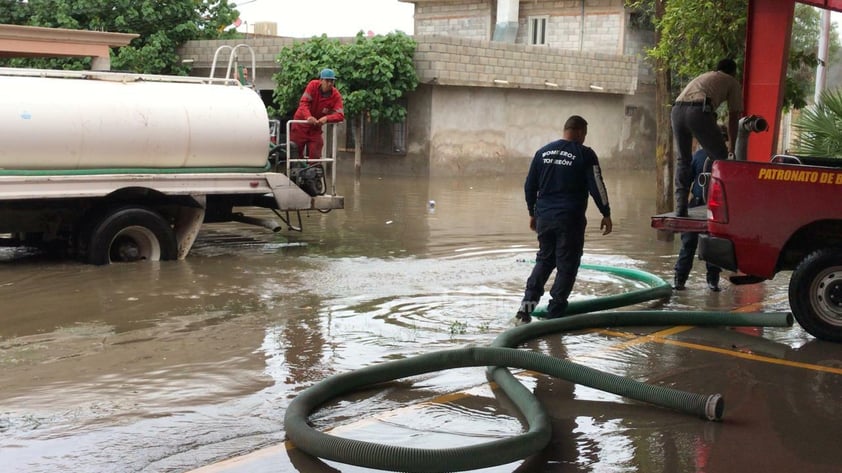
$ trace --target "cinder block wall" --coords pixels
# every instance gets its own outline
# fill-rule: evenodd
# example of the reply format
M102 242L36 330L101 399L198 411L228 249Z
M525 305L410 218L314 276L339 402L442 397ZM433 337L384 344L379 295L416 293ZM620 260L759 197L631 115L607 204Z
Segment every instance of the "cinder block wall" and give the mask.
M438 35L414 37L417 44L414 61L420 82L432 84L484 87L498 87L595 92L615 94L633 94L637 86L638 57L594 52L582 52L539 46L501 43ZM233 46L246 43L254 51L257 68L257 84L260 89L275 89L271 76L280 69L275 59L282 48L304 39L274 37L270 38L250 38L242 40L205 40L188 42L178 51L183 59L192 60L194 75L207 75L212 65L215 51L222 45ZM222 78L225 74L231 49L224 49L218 54L215 75ZM248 65L252 58L245 48L237 48L239 62Z
M623 0L562 0L548 1L544 0L539 2L524 1L520 3L518 22L519 26L516 42L520 44L530 44L528 35L529 31L529 17L547 16L546 41L549 48L616 54L623 54L623 40L626 28L626 14Z
M538 46L483 41L449 36L415 36L417 47L414 60L420 82L429 84L483 87L500 87L609 93L614 94L634 94L637 86L638 57L594 52L582 52Z
M491 37L495 15L493 2L486 0L451 0L449 1L427 2L419 2L415 4L414 23L414 35L419 36L438 35L453 36L471 39L488 41Z

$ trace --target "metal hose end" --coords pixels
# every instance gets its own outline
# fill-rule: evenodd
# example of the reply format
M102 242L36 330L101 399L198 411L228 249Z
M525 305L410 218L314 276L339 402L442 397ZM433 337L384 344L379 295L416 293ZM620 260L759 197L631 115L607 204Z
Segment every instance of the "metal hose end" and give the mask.
M707 420L714 421L720 421L724 413L724 398L719 394L713 394L708 397L705 406L705 416Z

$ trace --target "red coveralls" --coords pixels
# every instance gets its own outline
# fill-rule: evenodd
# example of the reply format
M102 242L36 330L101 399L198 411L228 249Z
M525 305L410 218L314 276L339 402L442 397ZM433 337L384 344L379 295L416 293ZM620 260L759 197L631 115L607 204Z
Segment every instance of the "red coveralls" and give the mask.
M328 122L333 123L344 121L343 103L341 93L333 86L328 94L323 94L320 88L320 80L316 79L309 82L300 100L299 106L294 115L294 120L305 120L312 116L318 119L326 116ZM291 125L290 140L297 145L299 152L299 159L305 156L304 149L306 145L308 149L306 155L311 159L321 159L323 144L322 128L321 124L296 123Z

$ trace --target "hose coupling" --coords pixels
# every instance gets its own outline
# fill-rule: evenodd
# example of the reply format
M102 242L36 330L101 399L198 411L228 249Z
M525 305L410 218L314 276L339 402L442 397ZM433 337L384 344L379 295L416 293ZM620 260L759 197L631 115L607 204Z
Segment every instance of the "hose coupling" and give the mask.
M724 400L721 394L712 394L708 398L705 405L705 416L707 420L714 421L720 421L724 413Z

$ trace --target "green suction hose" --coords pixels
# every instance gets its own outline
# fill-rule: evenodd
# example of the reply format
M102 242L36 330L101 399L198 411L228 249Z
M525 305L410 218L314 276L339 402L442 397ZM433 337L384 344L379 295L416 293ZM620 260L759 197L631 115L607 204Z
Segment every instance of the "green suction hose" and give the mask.
M725 404L719 394L702 395L646 384L538 353L514 349L524 341L551 333L610 326L698 325L789 326L794 322L790 313L745 314L741 313L641 311L586 313L667 297L672 293L669 285L658 277L638 270L583 265L584 268L601 270L648 284L647 288L622 294L570 303L567 313L577 315L524 325L507 331L497 337L491 346L447 350L371 366L330 377L300 393L291 403L285 414L285 428L289 440L310 455L349 464L392 471L437 472L463 471L508 463L535 454L548 444L551 436L549 417L534 395L509 372L508 367L532 370L635 399L713 420L721 420ZM429 372L470 366L488 366L489 375L511 399L526 420L528 430L522 434L477 445L439 449L426 449L385 445L337 437L315 430L308 423L308 416L320 406L332 399L367 386Z
M672 291L672 287L660 278L650 273L634 269L597 265L582 264L579 268L594 270L613 274L622 278L644 283L649 287L639 290L607 296L571 302L566 310L564 315L572 315L627 306L653 300L670 298ZM539 306L532 312L533 316L541 318L546 317L546 306Z

